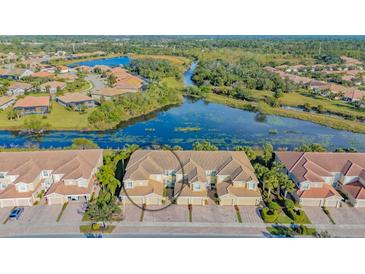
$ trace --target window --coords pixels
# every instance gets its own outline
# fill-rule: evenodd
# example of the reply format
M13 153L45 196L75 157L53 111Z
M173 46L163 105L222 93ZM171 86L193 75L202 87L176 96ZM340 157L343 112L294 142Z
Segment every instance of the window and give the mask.
M43 172L42 172L44 177L48 177L49 175L48 171L47 170L43 170Z
M5 177L5 173L0 172L0 179L4 179Z
M194 184L193 185L193 190L196 191L200 191L201 189L201 188L200 184L196 183Z
M248 185L248 189L252 190L256 188L256 184L252 182L249 182Z
M311 187L309 187L309 183L304 182L304 183L301 184L301 189L303 190L307 190Z
M21 183L18 187L18 191L21 192L26 192L27 190L27 189L26 185L22 184Z
M133 188L133 182L126 182L125 188L129 189L127 188Z

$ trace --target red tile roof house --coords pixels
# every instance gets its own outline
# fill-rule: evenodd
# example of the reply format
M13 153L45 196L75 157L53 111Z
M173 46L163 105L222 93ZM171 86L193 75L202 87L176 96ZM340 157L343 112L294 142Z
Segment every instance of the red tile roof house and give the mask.
M14 152L0 152L0 207L28 206L32 206L35 202L40 200L39 195L41 192L45 193L45 198L48 204L62 204L68 201L79 200L88 200L96 189L95 175L98 169L102 164L102 150L99 149L95 150L72 150L50 151Z
M32 96L26 96L25 98L19 99L15 104L13 109L21 111L22 115L33 114L45 114L49 112L50 104L50 100L49 96L42 96L38 97Z
M24 95L26 91L31 90L33 86L31 84L27 83L18 82L14 82L9 86L7 91L7 95L11 96L15 96Z
M57 97L56 100L58 103L66 107L70 107L73 109L79 110L82 105L84 105L89 108L92 108L97 106L97 102L95 100L88 96L84 94L80 93L67 93L65 94Z
M309 206L317 206L336 207L340 206L342 198L336 189L340 190L347 195L350 203L355 207L365 207L365 153L349 153L315 152L276 152L276 160L281 161L286 167L286 172L293 180L299 188L293 195L302 205Z

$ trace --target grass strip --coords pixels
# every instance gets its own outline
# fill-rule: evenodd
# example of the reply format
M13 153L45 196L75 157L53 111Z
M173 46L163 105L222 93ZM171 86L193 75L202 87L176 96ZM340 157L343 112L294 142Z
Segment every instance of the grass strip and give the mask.
M330 220L332 224L336 224L331 215L328 209L324 207L322 207L322 209L327 216Z
M68 204L68 202L64 203L60 212L58 216L56 221L59 222L61 219L66 208Z
M238 222L241 223L243 222L242 219L240 212L240 211L237 205L234 206L235 209Z

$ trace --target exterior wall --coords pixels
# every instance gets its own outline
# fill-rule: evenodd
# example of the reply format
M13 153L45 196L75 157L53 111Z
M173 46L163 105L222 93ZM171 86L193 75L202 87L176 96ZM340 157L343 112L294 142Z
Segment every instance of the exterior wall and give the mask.
M178 197L176 201L177 204L180 205L186 205L190 204L195 205L204 205L208 204L208 198L206 197Z
M141 196L129 196L129 198L126 196L121 196L124 204L133 204L132 201L136 204L139 205L144 205L142 204L151 205L161 205L163 200L163 197L159 195L153 194L149 194L151 195Z
M312 206L323 207L321 206L330 207L339 207L341 202L340 201L339 199L327 198L328 199L321 198L315 199L317 198L301 198L299 201L300 205L305 206Z
M20 110L23 115L32 114L44 114L48 113L48 107L29 107L25 108L21 107L18 107L13 109Z
M220 198L220 205L225 206L240 205L244 205L255 206L260 204L261 198L259 197L241 197L228 196Z
M34 202L33 198L31 197L27 198L22 198L4 199L0 199L0 208L8 207L21 206L32 206Z
M21 88L17 88L19 89L10 89L7 91L7 95L9 96L13 96L13 95L17 96L26 94L25 93L25 90Z

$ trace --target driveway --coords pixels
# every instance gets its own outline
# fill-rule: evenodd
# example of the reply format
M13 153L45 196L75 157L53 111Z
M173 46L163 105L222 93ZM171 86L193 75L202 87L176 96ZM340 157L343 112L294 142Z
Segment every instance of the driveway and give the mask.
M192 211L192 221L195 222L199 222L220 223L238 223L235 210L233 206L221 206L213 204L210 204L206 206L193 206Z
M76 224L77 222L77 224L81 222L83 215L78 213L78 209L81 209L82 202L70 202L66 208L60 220L60 223L65 223L72 224L70 223ZM62 207L63 206L61 206L59 211L56 216L56 220L57 218L59 213Z
M329 211L332 217L336 224L365 224L365 208L364 208L343 207L339 208L328 208Z
M312 224L332 224L332 223L321 207L304 207L302 208L310 220Z
M124 221L131 222L139 222L142 210L138 207L134 205L124 205Z
M96 91L101 89L105 87L105 83L104 83L103 79L100 78L100 76L90 73L92 74L88 74L85 78L86 80L91 82L93 85L93 89L92 87L91 91Z
M263 223L263 219L262 221L258 208L254 206L238 206L242 220L242 223L257 224L257 223L261 224Z
M143 221L146 222L189 222L189 215L188 206L179 206L173 204L165 208L161 209L161 206L148 206L146 211L145 209L144 213L144 217Z
M0 226L4 221L9 215L12 208L10 207L8 208L0 208Z

